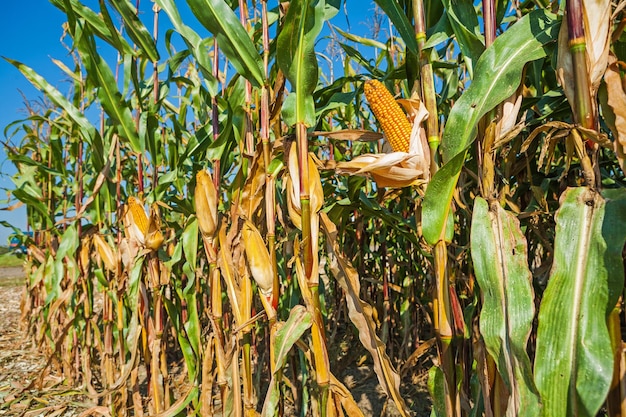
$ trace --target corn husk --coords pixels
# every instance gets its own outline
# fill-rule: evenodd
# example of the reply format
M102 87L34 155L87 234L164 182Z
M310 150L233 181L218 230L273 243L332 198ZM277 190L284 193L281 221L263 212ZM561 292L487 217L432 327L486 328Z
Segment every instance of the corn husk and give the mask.
M161 231L161 219L158 206L155 202L151 207L151 212L149 220L148 229L146 234L145 243L145 247L154 251L156 251L160 248L164 241L164 237Z
M103 263L105 268L110 271L115 272L117 269L118 259L113 250L107 241L100 234L96 233L92 238L95 247L99 256Z
M136 197L132 196L128 198L124 221L128 239L138 242L142 247L145 243L145 237L148 230L149 221L143 206Z
M390 147L386 141L383 150L388 153L374 154L369 153L357 156L350 161L338 163L336 167L336 172L342 174L366 176L370 177L381 187L398 188L422 184L428 181L430 176L430 155L424 129L420 125L428 116L425 106L417 100L402 99L397 101L404 107L412 122L412 128L408 152L390 152Z
M241 232L248 266L252 276L258 286L260 292L267 298L271 298L273 290L273 280L274 274L272 268L272 264L268 250L262 237L259 231L251 221L246 220Z

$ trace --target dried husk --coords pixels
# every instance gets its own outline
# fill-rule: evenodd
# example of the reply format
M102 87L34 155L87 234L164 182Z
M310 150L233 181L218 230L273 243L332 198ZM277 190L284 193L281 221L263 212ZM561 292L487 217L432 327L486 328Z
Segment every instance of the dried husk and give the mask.
M430 172L430 154L426 135L420 124L429 116L422 102L412 99L402 99L398 101L405 109L413 124L408 152L394 152L378 154L365 154L357 156L350 161L337 163L336 172L340 174L367 176L371 177L380 187L400 188L415 185L423 184L429 180ZM385 141L384 151L390 148L387 141Z
M613 148L618 158L621 167L623 171L625 170L626 140L626 94L620 73L616 58L611 55L610 59L610 63L605 74L605 79L607 95L607 103L612 113L612 117L605 117L605 121L611 130L615 139L613 143ZM604 108L605 112L609 110Z
M99 234L97 233L92 236L93 243L106 269L113 272L117 270L118 259L113 250L107 241Z
M273 286L273 278L274 274L272 268L272 264L270 256L264 241L259 231L251 221L246 220L241 231L243 243L245 250L247 262L250 271L253 278L257 284L262 295L267 298L272 296Z
M595 98L607 66L610 47L611 17L611 11L610 0L582 0L587 64L592 101L595 106ZM567 19L563 19L560 30L558 40L557 77L563 89L568 100L571 104L575 103L575 90L576 86L568 36L568 28Z
M149 221L143 206L136 197L131 196L128 200L124 219L127 236L130 240L134 240L142 246L145 244L145 237L148 230Z
M164 237L161 231L161 221L160 214L158 209L158 205L155 203L151 207L151 212L149 220L148 229L146 234L145 243L145 247L154 251L156 251L160 248L164 241Z

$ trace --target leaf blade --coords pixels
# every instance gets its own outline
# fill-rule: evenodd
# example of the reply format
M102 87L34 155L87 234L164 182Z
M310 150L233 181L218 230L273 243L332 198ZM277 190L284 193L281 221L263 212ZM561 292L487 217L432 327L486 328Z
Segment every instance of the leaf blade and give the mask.
M535 380L544 405L544 415L556 416L563 415L595 416L605 399L611 383L613 364L613 353L606 321L618 298L623 278L622 249L626 240L626 193L623 189L605 191L602 196L587 187L569 188L563 195L556 217L555 257L548 284L540 307L535 366Z

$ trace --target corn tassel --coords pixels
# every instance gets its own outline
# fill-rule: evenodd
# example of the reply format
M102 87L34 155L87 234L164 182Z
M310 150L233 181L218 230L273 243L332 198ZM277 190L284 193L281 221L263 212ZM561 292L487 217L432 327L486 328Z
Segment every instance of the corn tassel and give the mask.
M388 141L395 152L408 152L412 127L405 114L385 86L377 80L370 80L365 83L364 89L366 98Z

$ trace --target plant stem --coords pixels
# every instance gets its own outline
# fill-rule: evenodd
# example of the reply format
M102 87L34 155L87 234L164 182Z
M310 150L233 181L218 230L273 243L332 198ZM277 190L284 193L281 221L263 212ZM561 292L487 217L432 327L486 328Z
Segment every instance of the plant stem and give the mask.
M431 158L430 173L431 177L438 171L439 163L438 148L440 144L438 113L432 65L429 58L429 50L425 50L424 46L426 39L426 32L423 0L413 0L414 25L419 51L421 89L421 93L424 103L429 114L426 125Z
M590 84L587 65L585 34L584 22L582 8L582 4L580 0L567 0L566 5L566 13L568 29L569 46L572 59L572 64L574 71L574 78L576 89L576 95L574 109L575 121L587 129L593 129L595 127L590 89Z

